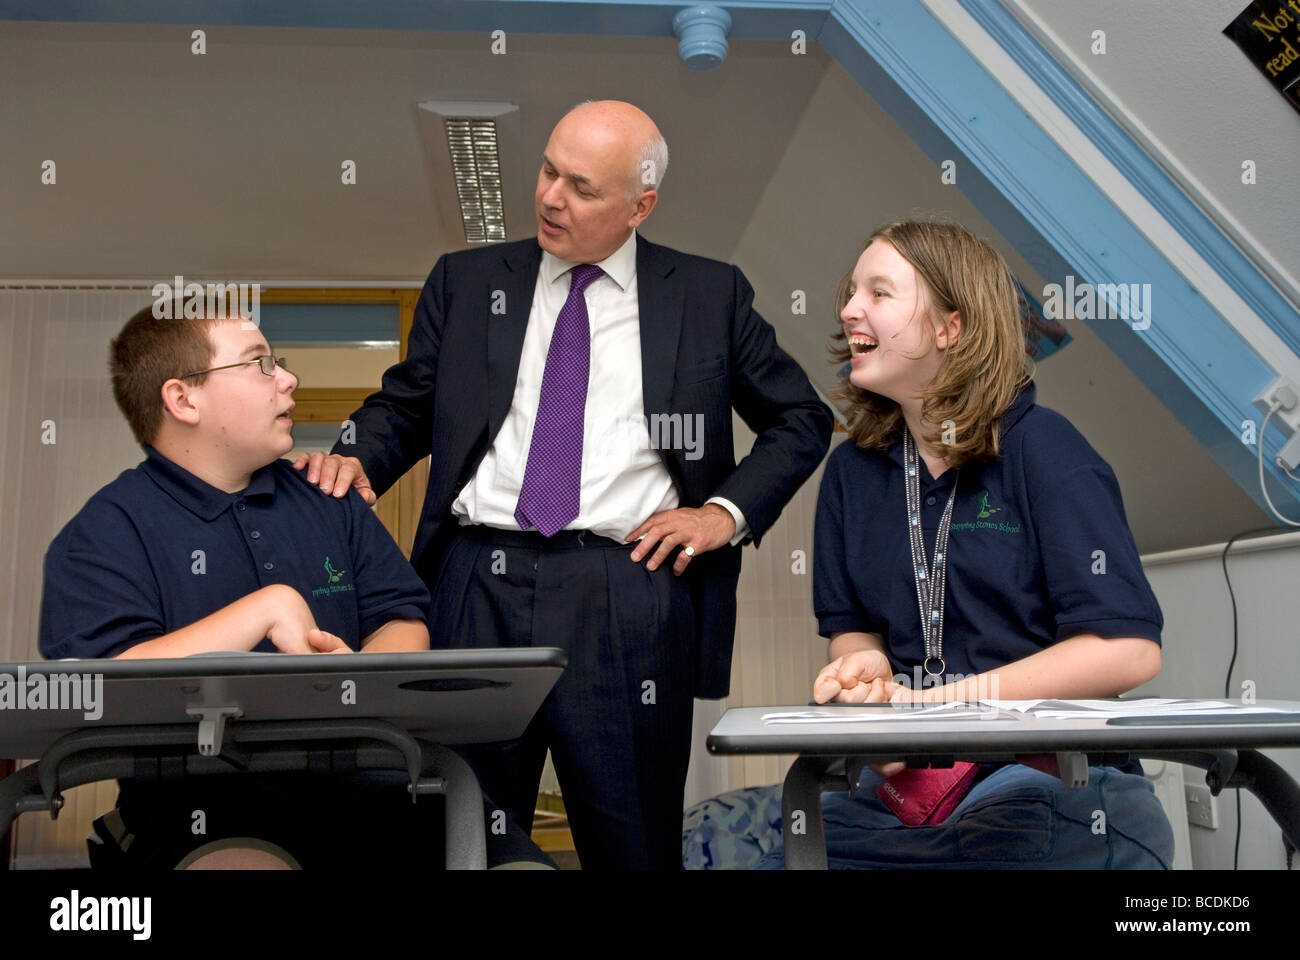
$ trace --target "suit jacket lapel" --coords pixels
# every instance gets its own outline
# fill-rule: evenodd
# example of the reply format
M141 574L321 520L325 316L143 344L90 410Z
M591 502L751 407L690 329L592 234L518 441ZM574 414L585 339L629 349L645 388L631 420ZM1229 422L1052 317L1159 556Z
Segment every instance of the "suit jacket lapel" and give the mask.
M488 279L487 367L488 409L488 443L496 437L510 408L515 389L523 344L541 260L541 250L534 240L516 245L514 249L503 253L502 268Z
M637 278L642 364L644 412L647 417L668 411L673 389L684 302L684 290L674 274L675 265L670 258L663 256L661 249L637 235ZM660 454L665 464L669 463L668 452L661 449Z

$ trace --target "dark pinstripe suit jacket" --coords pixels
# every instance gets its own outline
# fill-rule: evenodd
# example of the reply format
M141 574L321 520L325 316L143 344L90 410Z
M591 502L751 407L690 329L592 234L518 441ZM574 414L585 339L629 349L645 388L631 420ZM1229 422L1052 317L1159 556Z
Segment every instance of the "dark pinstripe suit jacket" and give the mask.
M700 506L711 496L722 496L741 508L756 543L826 453L833 418L797 364L778 347L772 328L753 310L753 290L738 268L655 245L637 236L637 267L645 415L703 415L703 451L660 448L660 455L679 492L682 506ZM541 256L537 240L531 239L443 255L432 270L418 302L405 360L386 371L381 388L355 413L356 445L335 447L335 452L360 458L376 491L383 492L419 459L432 453L428 488L411 562L432 587L445 548L457 525L449 507L476 470L510 409ZM694 558L687 570L695 612L695 694L704 698L727 695L735 626L740 547L726 547ZM732 408L758 436L750 453L737 465L733 456Z

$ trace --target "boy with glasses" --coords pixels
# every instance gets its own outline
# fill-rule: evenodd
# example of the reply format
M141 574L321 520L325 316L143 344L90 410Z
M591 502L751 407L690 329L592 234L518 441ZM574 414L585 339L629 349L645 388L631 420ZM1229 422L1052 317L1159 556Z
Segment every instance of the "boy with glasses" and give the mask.
M253 324L239 320L159 319L146 307L131 318L109 348L113 393L147 459L100 490L52 542L46 558L39 647L46 658L169 658L216 651L278 651L297 654L427 650L427 590L361 497L324 498L280 457L292 450L292 394L298 383ZM437 803L410 804L403 788L370 774L356 777L209 777L150 784L124 782L117 810L98 822L101 844L91 843L94 863L169 869L206 841L252 836L269 840L243 863L274 853L275 865L371 867L422 833L436 845L442 833ZM349 839L345 844L324 844L340 815ZM198 808L206 813L207 835L194 837L192 814ZM370 800L379 816L341 812Z

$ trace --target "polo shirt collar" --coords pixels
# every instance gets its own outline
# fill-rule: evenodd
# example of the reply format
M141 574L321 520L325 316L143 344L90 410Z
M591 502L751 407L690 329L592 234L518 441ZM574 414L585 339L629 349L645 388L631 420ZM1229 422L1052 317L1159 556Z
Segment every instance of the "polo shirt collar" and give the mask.
M1032 381L1014 397L1011 404L1000 419L1000 437L1005 437L1012 429L1016 427L1036 401L1036 386ZM888 452L889 458L902 467L904 461L902 440L900 439L891 446Z
M636 245L637 235L634 229L624 244L608 257L596 264L622 291L626 291L635 276L636 268ZM562 260L547 251L543 251L540 269L543 281L550 284L573 268L575 263Z
M1007 411L1002 415L1000 427L1002 437L1010 432L1023 418L1028 411L1036 403L1036 386L1032 381L1016 395Z
M147 459L140 467L152 481L180 505L204 521L212 521L237 500L260 496L273 497L275 490L275 476L272 464L260 469L253 474L248 487L236 493L227 493L207 483L164 456L151 446L145 445Z

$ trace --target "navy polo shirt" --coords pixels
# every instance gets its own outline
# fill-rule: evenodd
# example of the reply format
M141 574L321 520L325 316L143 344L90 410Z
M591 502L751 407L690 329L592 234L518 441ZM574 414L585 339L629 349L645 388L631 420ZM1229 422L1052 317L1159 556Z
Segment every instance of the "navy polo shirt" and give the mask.
M214 488L147 446L147 459L96 493L53 541L46 556L39 648L46 659L112 657L143 641L180 629L263 587L282 583L295 588L308 604L317 625L358 650L363 639L392 619L425 620L429 597L426 589L385 529L354 489L342 500L323 494L282 459L255 472L247 489L231 494ZM255 649L270 652L277 649L265 638Z
M1057 641L1084 633L1106 638L1143 637L1159 643L1163 617L1140 564L1113 471L1063 416L1036 405L1033 384L1020 393L1002 418L998 459L948 470L936 480L920 460L921 519L927 560L932 570L935 535L954 481L958 481L949 539L943 649L948 674L974 675L1029 656ZM926 659L907 531L902 439L886 453L862 451L851 442L842 443L829 457L820 490L815 527L814 606L822 636L853 630L882 634L895 670L909 675Z

